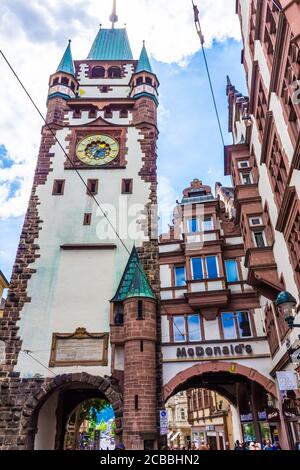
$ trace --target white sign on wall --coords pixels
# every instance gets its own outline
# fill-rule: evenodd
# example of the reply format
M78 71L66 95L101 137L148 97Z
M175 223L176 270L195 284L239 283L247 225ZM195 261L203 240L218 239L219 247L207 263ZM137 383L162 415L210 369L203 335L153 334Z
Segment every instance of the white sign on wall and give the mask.
M168 415L166 410L161 410L160 413L160 435L167 435L168 433Z
M280 391L295 390L299 389L298 388L298 382L296 373L293 371L281 371L276 373L279 389Z

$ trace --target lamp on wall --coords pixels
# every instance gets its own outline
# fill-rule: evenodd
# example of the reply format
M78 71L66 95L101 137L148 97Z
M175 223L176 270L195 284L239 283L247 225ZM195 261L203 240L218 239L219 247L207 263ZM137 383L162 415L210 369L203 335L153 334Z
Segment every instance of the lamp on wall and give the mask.
M286 321L290 329L292 329L296 327L300 328L300 324L296 324L294 323L295 319L295 308L297 304L297 302L295 298L289 292L285 291L279 293L276 300L275 304L280 310L283 313L285 321Z

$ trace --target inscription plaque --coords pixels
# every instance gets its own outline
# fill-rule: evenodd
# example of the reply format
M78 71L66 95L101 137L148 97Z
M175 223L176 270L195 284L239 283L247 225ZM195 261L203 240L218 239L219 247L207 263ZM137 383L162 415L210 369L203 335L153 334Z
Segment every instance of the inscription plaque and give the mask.
M89 333L83 328L78 328L73 334L59 333L53 333L52 344L50 363L49 362L50 367L61 366L84 365L100 365L105 366L108 362L108 333Z

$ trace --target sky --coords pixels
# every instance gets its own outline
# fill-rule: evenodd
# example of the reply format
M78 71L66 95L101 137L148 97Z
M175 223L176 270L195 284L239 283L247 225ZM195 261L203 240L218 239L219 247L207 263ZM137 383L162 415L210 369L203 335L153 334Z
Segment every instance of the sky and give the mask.
M223 149L212 102L198 37L194 28L191 0L118 0L119 28L126 24L135 59L137 59L144 39L160 84L158 161L159 199L161 209L165 211L181 197L182 191L196 177L214 188L215 182L230 183L223 175ZM112 0L18 0L0 0L0 42L2 50L19 75L40 109L45 115L49 76L55 71L70 38L72 42L73 59L81 59L87 56L100 24L108 28ZM0 106L0 268L9 279L29 196L40 140L41 120L0 55L0 81L1 85ZM235 12L235 0L194 0L199 7L207 57L210 69L222 126L226 143L231 143L231 137L227 130L228 108L226 93L226 75L229 74L232 82L241 92L246 93L244 71L241 62L241 43L239 22Z

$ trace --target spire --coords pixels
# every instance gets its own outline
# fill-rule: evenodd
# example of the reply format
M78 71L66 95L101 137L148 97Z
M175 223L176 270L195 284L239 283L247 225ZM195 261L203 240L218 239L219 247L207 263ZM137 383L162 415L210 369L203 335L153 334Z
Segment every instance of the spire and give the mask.
M125 28L121 29L101 29L101 27L95 39L89 54L88 57L89 60L133 60L133 57L128 37L127 32Z
M138 253L134 246L132 251L124 272L118 288L116 293L112 301L115 302L121 302L128 298L139 297L143 297L148 298L155 299L155 296L151 288Z
M142 49L138 63L136 71L135 70L136 73L144 71L151 73L153 73L152 69L148 55L145 45L145 41L143 41L143 45Z
M75 76L75 72L71 49L71 40L69 40L69 43L67 47L60 63L57 69L57 72L64 72L72 75Z
M109 18L112 24L112 29L114 29L115 23L118 22L118 17L116 11L116 0L113 0L113 8L112 13Z

